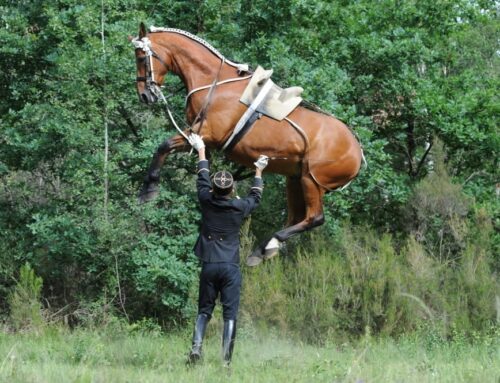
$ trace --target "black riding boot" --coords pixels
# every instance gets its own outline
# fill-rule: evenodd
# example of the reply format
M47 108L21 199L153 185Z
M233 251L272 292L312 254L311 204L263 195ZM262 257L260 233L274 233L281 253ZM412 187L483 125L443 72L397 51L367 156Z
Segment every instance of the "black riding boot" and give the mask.
M199 314L197 317L193 334L192 344L192 348L189 355L187 363L190 364L194 364L200 360L202 356L202 344L205 333L206 328L208 323L210 319L208 315L204 314Z
M223 357L225 365L229 365L231 361L236 333L236 320L225 320L224 323L223 333L222 344Z

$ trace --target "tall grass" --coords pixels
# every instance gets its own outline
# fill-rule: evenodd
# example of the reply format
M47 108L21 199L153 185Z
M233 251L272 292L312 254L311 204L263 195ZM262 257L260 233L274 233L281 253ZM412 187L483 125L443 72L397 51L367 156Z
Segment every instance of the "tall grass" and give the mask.
M471 335L477 332L486 332L498 325L500 292L498 252L494 250L499 238L487 210L473 204L473 199L463 193L462 185L455 183L447 170L443 145L436 140L432 154L435 167L416 185L406 206L407 220L397 233L390 234L365 226L354 226L347 222L333 232L329 232L327 225L308 234L302 234L299 242L289 243L279 258L267 262L255 269L245 268L242 311L245 321L275 328L280 332L310 342L323 343L331 339L340 341L363 334L368 330L374 334L397 336L423 328L432 329L445 339L461 334ZM241 254L248 255L251 250L252 238L244 227Z
M398 249L390 234L379 235L369 228L354 229L346 224L337 238L330 238L318 232L311 234L308 241L291 254L265 263L257 269L245 269L242 305L242 315L245 321L274 327L282 333L308 341L323 343L331 339L342 341L356 335L361 335L368 329L375 334L395 336L424 327L435 329L445 338L457 333L471 333L479 331L489 331L496 323L495 297L499 294L499 282L490 267L491 255L480 240L470 240L461 252L455 254L453 262L446 258L438 258L428 253L421 243L410 237Z
M0 382L18 383L73 382L83 383L144 382L259 382L420 382L497 382L500 377L500 365L496 362L500 356L497 345L492 337L484 337L473 342L457 339L451 342L443 342L429 335L402 337L397 341L387 338L377 340L366 333L358 342L334 345L314 346L288 340L266 333L255 335L242 334L238 337L231 369L222 367L220 351L220 331L209 335L205 342L205 357L202 365L192 368L186 368L185 363L189 342L189 334L129 333L113 331L105 332L79 330L70 332L60 329L48 328L43 335L0 333Z

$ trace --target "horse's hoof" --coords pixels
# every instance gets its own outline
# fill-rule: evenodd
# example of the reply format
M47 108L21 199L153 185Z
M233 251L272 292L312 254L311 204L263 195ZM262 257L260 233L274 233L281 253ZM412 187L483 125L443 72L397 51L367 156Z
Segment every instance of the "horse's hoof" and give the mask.
M138 203L141 204L149 202L155 199L159 194L159 187L157 186L150 186L142 189L138 197Z
M258 265L262 263L264 255L262 253L260 247L259 247L247 258L246 262L247 266L252 267L258 266Z
M277 239L273 237L268 243L265 248L263 256L263 259L266 260L270 259L277 255L278 255L281 244L281 242Z
M279 250L281 246L281 242L277 239L273 237L265 246L264 250L262 250L262 247L259 247L248 257L246 262L247 266L253 267L258 265L264 261L272 258L279 254Z
M247 266L252 267L258 266L261 262L262 264L263 258L260 256L249 256L246 261Z
M279 248L276 248L272 249L266 249L263 258L264 260L268 260L274 257L279 254Z

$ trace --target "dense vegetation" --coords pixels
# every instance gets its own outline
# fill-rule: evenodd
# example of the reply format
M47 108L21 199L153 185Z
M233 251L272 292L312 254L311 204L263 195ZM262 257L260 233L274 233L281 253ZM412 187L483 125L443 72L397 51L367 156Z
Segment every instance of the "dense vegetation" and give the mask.
M135 197L154 149L173 131L160 106L148 107L140 104L134 91L135 59L126 35L135 35L142 20L148 25L177 27L201 36L233 60L274 69L274 80L281 85L303 85L305 98L336 115L351 126L362 143L368 163L354 183L342 193L329 193L325 199L326 225L289 242L280 259L255 270L246 270L242 320L260 321L319 342L330 336L352 336L370 330L390 335L431 326L448 335L460 332L489 331L500 316L500 260L498 176L499 55L498 36L500 31L498 2L485 0L277 1L232 1L210 0L188 1L110 0L0 1L0 315L16 328L47 320L93 325L114 316L130 322L152 317L167 328L181 325L192 316L198 266L192 250L200 217L194 191L195 158L186 154L172 155L163 170L161 195L154 203L138 206ZM283 178L267 175L264 201L243 232L243 255L247 255L253 241L283 225L286 212ZM180 81L170 76L166 84L181 117L184 97ZM38 318L32 301L43 303L43 318ZM213 158L216 166L229 166L220 155Z

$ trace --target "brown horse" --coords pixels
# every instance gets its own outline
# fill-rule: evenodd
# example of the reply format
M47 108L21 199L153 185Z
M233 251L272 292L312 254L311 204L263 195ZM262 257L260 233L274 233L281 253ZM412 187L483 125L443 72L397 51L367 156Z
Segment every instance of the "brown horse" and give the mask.
M287 192L288 220L285 228L275 233L255 251L249 264L254 265L276 253L278 241L283 242L293 235L320 225L324 222L322 199L325 193L343 186L350 182L359 172L362 156L360 145L347 126L332 116L299 106L282 121L263 116L255 122L246 135L226 154L229 159L248 168L253 167L253 162L263 153L271 158L266 171L287 176ZM175 29L168 29L147 33L141 22L139 37L130 40L136 45L137 75L137 90L140 100L148 104L158 101L162 96L159 88L169 71L179 76L187 89L186 117L191 128L173 136L160 145L152 160L139 199L146 202L157 194L160 169L167 155L175 151L189 151L190 147L185 138L192 131L202 136L209 149L220 150L247 109L239 100L249 81L250 72L245 72L234 63L225 59L216 49L194 35ZM217 86L209 86L217 82Z

